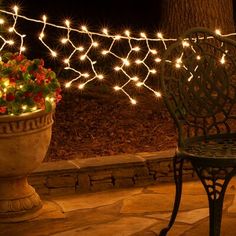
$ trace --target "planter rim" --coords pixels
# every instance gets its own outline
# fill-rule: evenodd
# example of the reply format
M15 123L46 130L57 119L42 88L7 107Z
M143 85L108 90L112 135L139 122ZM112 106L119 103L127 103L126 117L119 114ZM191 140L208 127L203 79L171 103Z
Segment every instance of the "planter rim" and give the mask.
M56 106L54 103L52 106L52 110L49 112L44 111L46 110L39 109L35 111L23 113L19 115L0 115L0 123L3 122L15 121L25 119L31 119L35 117L42 116L46 114L53 113L55 110Z

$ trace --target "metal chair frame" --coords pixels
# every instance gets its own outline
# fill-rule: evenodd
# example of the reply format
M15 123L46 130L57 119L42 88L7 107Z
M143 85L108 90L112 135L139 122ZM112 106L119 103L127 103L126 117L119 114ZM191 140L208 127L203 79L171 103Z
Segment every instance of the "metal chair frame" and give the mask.
M236 42L232 40L217 34L205 28L193 28L182 35L177 42L171 45L166 52L162 61L161 70L161 86L165 103L177 127L178 133L178 144L174 161L174 176L176 187L176 193L173 211L168 226L160 232L160 236L165 236L175 222L181 198L182 188L182 169L184 160L190 160L207 193L209 205L209 236L219 236L221 228L222 210L225 192L230 179L235 175L236 171Z

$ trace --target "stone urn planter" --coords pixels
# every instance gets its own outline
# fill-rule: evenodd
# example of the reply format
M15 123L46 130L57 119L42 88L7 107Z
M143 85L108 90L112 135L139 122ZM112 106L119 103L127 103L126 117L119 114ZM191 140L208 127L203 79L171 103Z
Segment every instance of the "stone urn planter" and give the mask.
M46 113L46 112L42 110L26 113L16 116L5 115L0 116L0 222L15 222L27 220L35 217L39 214L42 207L42 203L38 194L36 193L34 188L28 184L27 177L32 171L38 167L43 160L45 156L49 146L51 138L51 130L53 122L53 112Z

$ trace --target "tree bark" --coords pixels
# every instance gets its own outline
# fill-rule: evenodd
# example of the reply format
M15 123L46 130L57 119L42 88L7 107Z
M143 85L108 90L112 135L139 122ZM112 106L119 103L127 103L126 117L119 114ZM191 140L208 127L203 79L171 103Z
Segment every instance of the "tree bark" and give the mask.
M228 33L235 32L234 24L233 9L233 0L162 0L161 7L161 15L160 26L161 30L165 35L177 37L178 36L188 29L194 27L205 27L209 28L213 30L220 29L223 34Z

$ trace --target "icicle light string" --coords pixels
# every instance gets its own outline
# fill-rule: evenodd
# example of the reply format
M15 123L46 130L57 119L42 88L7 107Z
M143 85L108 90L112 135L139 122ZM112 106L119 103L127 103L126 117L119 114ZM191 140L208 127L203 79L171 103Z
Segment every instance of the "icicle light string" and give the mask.
M104 74L99 73L96 67L97 61L92 59L90 52L99 47L99 43L94 39L98 37L101 41L110 40L108 47L101 50L101 53L104 57L110 55L119 61L113 70L123 74L127 81L120 85L114 86L114 90L123 92L130 100L131 104L136 104L138 102L127 92L126 87L132 82L138 87L144 87L153 92L156 97L161 97L161 92L150 87L147 83L151 75L156 73L156 70L149 65L150 60L156 63L161 62L161 58L156 56L156 55L159 50L150 46L154 43L157 43L158 48L163 47L167 51L167 46L166 42L173 42L177 40L176 38L164 38L160 32L156 34L156 38L148 38L144 32L140 32L140 37L132 37L130 31L126 30L123 35L113 34L109 33L108 29L103 29L101 33L89 31L86 26L82 26L81 29L72 28L69 20L65 20L64 25L66 26L54 24L47 22L47 17L44 15L41 20L34 19L17 13L19 12L18 6L13 6L13 12L0 9L0 12L4 14L9 15L13 18L13 22L12 26L8 28L8 32L14 34L20 38L19 54L26 50L24 43L25 34L20 33L17 28L17 22L19 18L27 21L41 24L42 28L39 34L38 39L47 49L53 57L59 57L65 65L64 69L71 71L75 74L75 78L72 79L65 84L65 88L69 88L71 84L77 81L83 80L78 86L79 89L83 89L87 83L91 82L97 79L101 81L104 77ZM51 48L45 38L45 32L48 27L52 27L57 29L66 30L66 37L60 39L61 45L69 45L72 49L69 55L63 59L60 58L61 54ZM183 53L174 61L165 60L166 62L171 63L177 68L183 67L190 75L188 82L193 78L193 74L197 71L198 67L197 65L192 73L183 63L182 60L184 53ZM77 46L75 42L72 40L71 33L77 33L88 37L89 41L89 45L86 49L83 45ZM114 48L119 40L128 44L128 51L125 56L121 56L116 53ZM92 75L86 72L82 72L78 65L74 66L72 65L71 61L75 59L81 61L85 61L89 63ZM0 52L8 45L13 45L14 41L11 39L7 39L0 35L0 40L2 40L2 45L0 45ZM133 75L132 70L128 68L133 65L142 67L142 76L138 75ZM227 56L227 51L225 51L220 59L220 63L224 64ZM190 46L191 50L196 53L193 47L185 40L183 40L183 48ZM221 36L227 37L236 35L236 33L230 33L232 34L223 35ZM142 50L142 56L137 59L137 55ZM142 48L136 44L137 42L145 45ZM4 20L0 18L0 25L4 24ZM198 54L195 59L200 60L200 56ZM218 29L216 33L222 35Z

